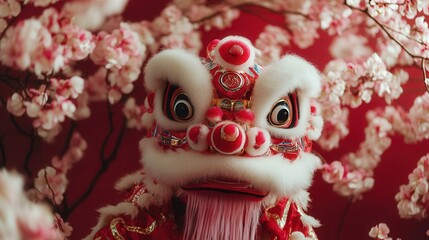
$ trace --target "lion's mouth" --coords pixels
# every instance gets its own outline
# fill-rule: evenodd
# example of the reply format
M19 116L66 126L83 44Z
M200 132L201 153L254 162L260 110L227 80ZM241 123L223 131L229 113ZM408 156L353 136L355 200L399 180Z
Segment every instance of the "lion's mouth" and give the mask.
M230 194L239 194L244 195L256 200L260 200L267 196L269 192L262 191L255 189L251 183L240 181L220 179L206 179L201 181L200 181L186 185L187 186L181 187L185 190L192 191L213 191L225 193Z

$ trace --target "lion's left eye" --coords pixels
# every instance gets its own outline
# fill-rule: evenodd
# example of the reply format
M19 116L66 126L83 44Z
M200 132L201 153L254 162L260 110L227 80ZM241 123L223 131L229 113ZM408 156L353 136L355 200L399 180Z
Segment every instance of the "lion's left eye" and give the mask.
M166 86L163 104L163 111L166 116L171 120L179 122L185 122L191 119L194 115L194 109L192 104L188 96L184 92L181 88L175 85L167 84Z
M278 101L272 108L270 112L267 117L268 122L273 126L280 128L289 128L294 127L295 123L295 116L294 106L290 96L287 96Z
M185 121L191 119L193 115L193 108L188 97L184 94L182 93L178 95L177 96L173 102L174 103L172 112L175 119L179 121Z

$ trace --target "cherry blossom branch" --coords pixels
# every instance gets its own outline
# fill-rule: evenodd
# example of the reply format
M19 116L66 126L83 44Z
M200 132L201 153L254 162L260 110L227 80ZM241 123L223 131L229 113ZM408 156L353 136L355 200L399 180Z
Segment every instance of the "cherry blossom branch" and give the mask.
M16 120L16 117L11 114L10 113L10 117L11 121L20 134L21 134L27 137L31 137L32 135L32 133L29 133L22 129L21 127Z
M76 122L72 120L71 123L69 130L67 134L66 141L60 154L61 157L63 157L69 148L70 144L72 138L74 133L77 126Z
M109 126L109 131L108 129L107 135L103 141L101 148L100 155L100 160L103 166L107 160L105 155L106 149L107 144L108 144L112 134L113 134L114 130L113 115L113 111L111 107L111 105L107 100L107 110Z
M30 138L30 145L28 150L26 156L24 164L24 169L29 177L31 178L32 176L32 172L29 166L30 161L34 151L34 147L36 139L36 137L33 133Z
M232 5L228 6L232 9L237 9L248 12L249 13L260 18L265 21L269 20L270 21L272 20L271 19L263 17L263 15L262 14L258 14L254 11L249 10L248 8L258 8L274 14L281 15L288 15L286 14L294 15L298 15L303 17L307 19L311 19L309 16L301 12L296 11L284 10L282 11L273 9L259 4L251 3L241 3L243 4ZM191 21L192 23L197 24L211 19L221 14L223 11L220 10L194 21Z
M346 217L348 214L352 204L354 200L354 197L349 197L349 198L345 207L342 213L339 224L337 232L337 236L336 239L339 240L340 240L341 235L345 221Z
M6 166L7 161L6 156L6 152L4 147L3 140L5 136L5 135L4 133L1 137L0 135L0 158L1 156L0 167L2 168Z
M401 49L414 59L419 59L423 62L424 62L428 60L426 57L414 54L388 31L392 29L391 28L383 24L370 14L367 7L364 9L352 6L345 1L344 2L345 6L349 7L350 9L359 11L366 15L369 18L375 22L388 37L398 45L399 45ZM422 80L424 81L427 92L429 92L429 87L427 83L426 85L426 77ZM424 74L425 75L426 75L425 71L427 71L423 67L423 63L422 64L422 68L421 68Z
M405 37L410 40L414 41L420 44L425 44L422 41L408 35L402 32L392 28L386 25L384 25L385 28L391 31L401 35Z
M428 77L427 79L426 68L426 60L422 60L421 67L423 71L423 77L425 84L425 86L428 93L429 91L429 82L427 81Z
M122 141L123 137L126 127L126 120L127 119L123 118L121 126L112 151L108 156L105 155L105 151L107 147L107 144L111 138L112 133L114 132L113 113L111 106L107 101L108 107L109 131L102 145L100 152L100 156L101 166L96 173L90 183L88 187L82 195L68 208L64 209L62 213L63 219L67 219L70 215L83 201L87 199L92 192L93 189L98 182L100 178L106 171L111 163L116 159L119 149L121 145L120 142Z
M10 115L10 117L11 121L20 134L21 134L29 138L30 139L30 143L29 148L26 155L24 165L24 169L26 173L30 178L32 177L32 173L29 167L29 165L32 155L34 151L34 145L36 138L36 136L34 136L34 132L32 130L32 133L29 133L23 130L19 124L17 123L16 118L12 115Z
M281 15L298 15L303 17L309 20L311 19L311 17L303 13L298 11L284 10L276 10L259 4L251 3L245 3L238 7L241 8L239 9L250 7L260 8L261 9L269 12L274 14Z
M239 9L244 12L246 12L253 15L258 17L262 20L268 23L281 27L290 32L288 28L284 24L274 21L273 19L262 14L258 14L256 11L252 11L252 10L245 7L240 7Z
M52 198L50 199L54 205L55 208L58 209L58 205L56 201L55 196L56 195L50 184L50 180L49 182L47 171L46 168L47 167L43 168L44 174L44 179L47 185L49 190L52 195Z

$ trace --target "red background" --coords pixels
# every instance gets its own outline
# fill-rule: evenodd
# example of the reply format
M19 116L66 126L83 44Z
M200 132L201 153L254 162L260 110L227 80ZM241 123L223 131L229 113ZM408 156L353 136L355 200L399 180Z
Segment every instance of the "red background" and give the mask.
M392 237L399 237L405 240L414 240L427 239L425 232L429 229L429 220L418 221L413 219L408 220L400 219L394 198L399 189L399 185L408 182L407 176L416 165L419 158L427 153L428 141L412 145L405 145L401 136L394 136L391 147L383 154L381 163L375 171L375 187L363 195L363 199L352 203L344 219L340 239L358 240L369 239L368 233L371 227L381 222L387 223L390 228ZM81 204L70 216L69 220L74 228L72 239L80 239L90 232L90 227L95 225L97 216L96 209L109 204L116 204L120 198L119 194L113 190L113 184L118 178L139 168L139 159L138 142L144 133L133 130L126 130L116 160L112 163L96 185L88 199ZM91 105L92 118L77 122L77 129L88 142L88 149L85 156L69 174L70 184L66 195L68 203L72 203L84 192L100 165L99 150L108 130L107 108L105 103L95 103ZM323 181L318 172L311 190L312 202L309 214L320 220L323 226L315 230L321 240L337 239L342 215L349 200L334 193L329 185ZM7 157L7 168L22 169L22 163L30 146L28 138L19 134L12 124L4 106L0 110L0 130ZM330 152L325 152L314 146L328 162L338 160L344 154L355 150L364 137L363 129L366 125L365 111L385 104L381 99L376 99L370 104L350 111L350 134L341 143L340 148ZM221 38L228 35L242 35L254 41L263 29L265 23L255 16L242 13L240 19L234 21L232 27L222 30L214 30L203 34L204 46L214 38ZM124 15L125 20L130 21L153 20L165 6L166 1L147 0L143 1L131 1ZM30 166L36 172L41 166L48 165L52 156L57 155L64 144L66 133L71 124L66 121L63 132L51 146L37 140ZM304 50L293 46L286 50L302 56L314 64L321 70L330 58L328 48L331 38L322 33L314 46ZM424 92L423 82L410 80L402 97L394 103L408 109L412 104L414 98ZM140 78L136 83L137 87L133 94L141 104L145 94L141 86L144 79ZM114 105L115 117L115 134L117 134L121 124L120 107ZM29 130L28 119L18 119L25 130ZM413 72L411 78L421 77L419 72ZM114 147L111 143L108 152Z

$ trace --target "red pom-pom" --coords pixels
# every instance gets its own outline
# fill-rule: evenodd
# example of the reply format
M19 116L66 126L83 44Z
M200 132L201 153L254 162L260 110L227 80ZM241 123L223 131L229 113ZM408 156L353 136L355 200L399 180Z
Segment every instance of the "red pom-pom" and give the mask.
M310 111L311 109L311 114L313 114L313 115L317 113L317 109L315 105L311 105Z
M214 106L209 109L206 114L206 117L209 122L216 123L221 121L223 117L223 112L221 108L216 106Z
M188 132L188 136L187 134L188 139L195 143L198 143L198 138L200 131L200 127L192 127Z
M255 139L255 142L257 146L260 146L265 143L266 140L264 135L262 131L259 131Z
M236 120L243 123L249 123L249 124L253 122L254 118L254 114L251 110L247 109L243 109L243 110L238 111L235 116Z

